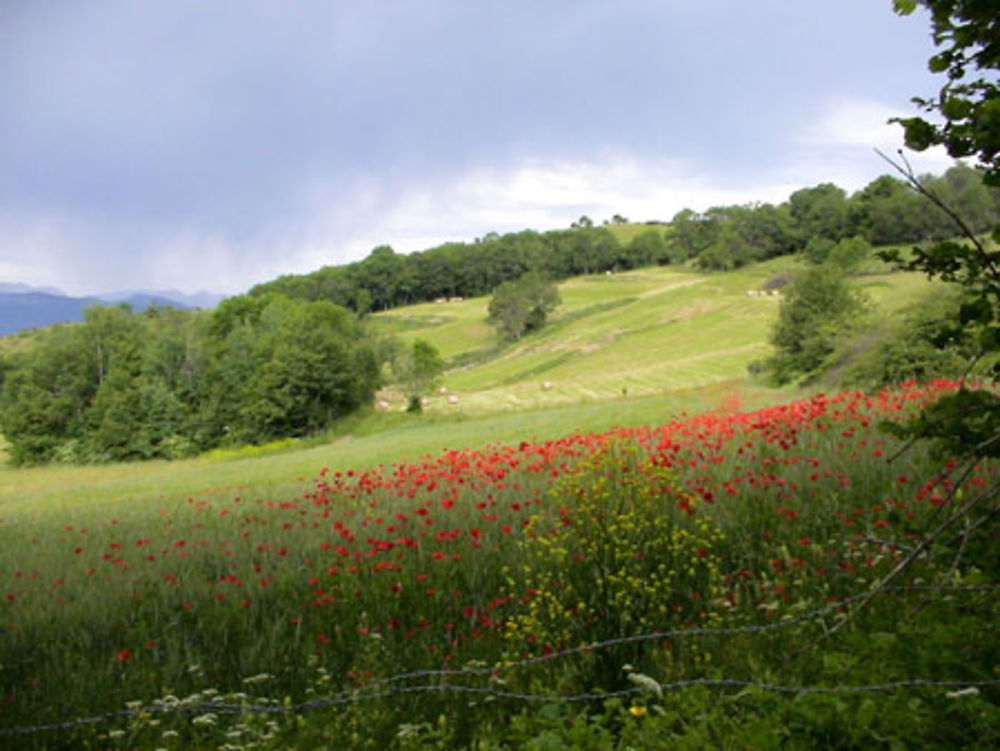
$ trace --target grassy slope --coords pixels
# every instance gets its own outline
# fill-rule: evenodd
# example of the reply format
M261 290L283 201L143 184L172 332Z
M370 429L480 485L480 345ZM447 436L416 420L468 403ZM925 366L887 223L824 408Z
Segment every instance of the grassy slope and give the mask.
M407 341L420 337L434 344L454 365L442 382L459 400L457 407L438 397L431 401L430 411L494 412L509 409L530 409L618 397L663 393L682 388L696 388L744 377L748 363L769 353L768 337L780 298L747 296L774 274L799 267L796 260L780 259L735 272L712 275L668 268L650 268L616 275L575 278L559 285L563 303L546 329L504 348L486 322L487 297L446 304L423 304L378 315L377 324ZM856 280L881 308L898 309L916 300L927 291L927 282L916 274L872 274ZM553 383L550 390L541 389L545 381ZM402 397L396 397L395 407L402 407Z
M276 452L236 451L216 458L89 467L0 468L0 524L22 513L62 511L81 504L115 503L136 499L171 499L212 496L296 494L302 482L325 466L342 469L411 460L444 447L457 448L537 438L543 440L578 431L598 431L617 425L659 424L682 411L692 412L735 405L729 395L737 390L741 404L755 405L786 399L789 394L749 388L745 381L747 363L768 353L767 335L779 305L776 298L751 298L745 295L775 273L795 267L795 260L782 259L732 273L710 275L658 267L611 276L576 278L559 285L564 302L548 328L512 346L500 349L493 330L485 323L487 298L413 306L376 317L379 325L407 340L420 336L432 342L448 358L469 363L448 372L443 384L460 397L458 406L436 397L425 416L413 417L394 412L364 415L347 422L331 440ZM918 275L863 276L859 281L880 305L897 309L927 293L927 283ZM542 381L552 381L552 390L541 390Z

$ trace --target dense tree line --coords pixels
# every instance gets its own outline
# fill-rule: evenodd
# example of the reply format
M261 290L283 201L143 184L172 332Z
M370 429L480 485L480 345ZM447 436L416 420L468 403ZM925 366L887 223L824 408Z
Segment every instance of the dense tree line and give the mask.
M857 238L873 245L886 245L936 241L956 235L956 226L946 213L931 204L903 180L884 174L852 195L830 182L794 192L786 203L776 206L767 204L746 206L714 207L702 213L685 210L675 215L667 241L669 258L674 262L692 261L698 267L710 269L731 269L776 256L803 251L814 261L823 261L829 250L846 240ZM1000 192L984 185L979 171L958 163L940 177L924 176L920 183L948 205L957 208L971 229L980 233L988 231L1000 218Z
M389 246L376 247L365 260L341 266L328 266L306 275L287 275L253 288L250 295L277 293L304 300L326 300L363 314L434 299L489 295L500 285L534 271L554 280L580 275L658 265L690 263L703 269L726 270L778 256L807 250L820 257L839 242L856 236L874 245L928 241L954 235L955 228L944 213L928 206L907 183L885 174L851 196L835 185L826 183L794 192L785 203L713 207L701 213L686 209L676 214L669 225L652 224L623 244L612 231L583 217L566 230L491 234L472 242L452 242L420 252L399 255ZM984 232L1000 219L1000 192L985 187L977 170L958 164L939 177L926 176L922 182L952 205L961 207L971 227Z
M519 279L527 272L536 271L555 279L616 269L628 269L663 262L665 258L656 252L663 247L662 230L651 229L643 241L622 246L607 227L579 226L566 230L542 233L528 231L499 235L492 233L472 243L455 242L407 255L397 254L388 246L377 247L362 261L342 266L326 267L306 275L287 275L251 289L251 295L278 293L299 299L331 301L362 314L435 299L488 295L503 282Z
M184 313L168 308L152 308L138 315L127 306L88 308L84 323L43 330L32 350L4 362L3 387L0 396L0 424L14 462L22 464L55 460L85 462L186 456L222 444L257 443L278 437L305 435L326 428L337 418L371 401L380 376L373 344L351 312L327 302L307 302L271 295L260 297L241 296L228 299L211 313Z

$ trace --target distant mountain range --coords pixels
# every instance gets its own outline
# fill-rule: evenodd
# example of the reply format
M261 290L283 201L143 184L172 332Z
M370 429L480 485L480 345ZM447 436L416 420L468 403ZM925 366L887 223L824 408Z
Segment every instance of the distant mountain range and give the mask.
M183 310L214 307L225 295L206 292L190 294L172 290L163 291L141 290L115 292L83 297L70 296L57 289L49 287L33 287L25 284L0 282L0 336L10 335L26 329L43 327L58 323L82 321L84 309L95 304L108 304L127 303L138 312L153 306L168 306Z

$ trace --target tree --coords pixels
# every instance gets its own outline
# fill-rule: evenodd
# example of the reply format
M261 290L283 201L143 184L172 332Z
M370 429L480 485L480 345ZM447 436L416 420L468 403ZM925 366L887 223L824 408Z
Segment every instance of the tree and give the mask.
M1000 70L1000 18L995 3L988 0L894 0L895 10L902 15L910 15L919 3L931 12L933 41L942 50L928 60L931 72L946 74L947 80L936 97L926 99L917 96L912 100L924 110L940 118L944 122L932 123L921 117L893 118L904 126L907 146L920 152L933 145L942 145L955 158L975 157L984 169L983 179L987 185L1000 186L1000 82L987 76L987 72Z
M945 74L946 81L935 98L914 98L914 102L938 122L931 122L921 117L895 118L904 128L906 145L918 152L939 144L954 158L974 158L986 185L1000 187L1000 85L995 74L1000 68L1000 19L995 2L982 0L901 0L893 0L896 11L904 16L913 12L919 4L930 10L933 41L940 50L929 59L930 71ZM967 300L960 306L957 326L977 325L981 353L994 354L1000 351L1000 256L986 246L958 212L922 185L904 159L902 165L893 163L912 186L951 218L966 242L946 240L925 248L914 248L912 259L901 265L963 286ZM906 432L910 435L935 438L947 452L967 457L1000 456L1000 397L990 391L964 388L930 406ZM1000 225L993 228L993 239L1000 243ZM899 254L884 254L886 259L900 262ZM1000 376L1000 361L993 369L994 377Z
M51 460L60 446L85 434L87 426L86 413L97 387L90 349L82 334L82 326L52 328L40 334L40 339L34 350L12 356L0 395L0 428L10 444L9 452L13 463L17 465L43 463Z
M658 229L650 228L644 230L635 236L626 248L621 250L616 266L626 269L650 265L660 265L668 262L667 244L662 231Z
M684 209L675 214L671 222L671 232L668 238L669 253L672 263L679 264L697 256L714 242L717 234L717 222L707 216L698 213L690 209Z
M444 369L445 364L438 351L433 345L423 339L416 339L408 350L401 351L394 360L393 368L396 378L401 384L408 399L408 411L415 412L421 411L421 399L437 382Z
M772 334L771 340L778 352L766 363L778 381L784 383L800 376L811 376L816 374L835 350L837 344L864 308L863 300L847 283L840 269L827 264L809 268L787 287L779 311L779 317Z
M877 178L851 198L850 223L854 232L861 233L874 245L883 245L924 240L921 216L926 214L926 206L918 194L904 182L888 175L884 175Z
M870 255L872 248L864 237L856 235L842 240L830 249L828 256L828 261L846 273L854 272L861 263Z
M807 188L796 191L789 198L789 209L791 216L804 236L809 237L818 235L834 241L840 240L846 232L848 216L848 204L845 191L832 183L824 183L811 188Z
M248 342L249 352L236 354L240 357L249 356L252 367L240 389L240 397L237 402L238 413L233 420L234 430L241 440L257 442L276 437L306 435L328 428L334 420L371 401L378 382L378 372L373 351L363 339L351 314L345 309L325 301L306 303L277 298L262 312L259 328Z
M952 378L966 370L977 349L975 329L965 327L956 330L953 324L962 300L958 290L951 290L943 294L935 294L932 299L922 301L906 310L901 321L888 325L884 334L876 330L871 345L848 370L847 384L873 389L890 387L911 379L925 381L935 378ZM871 336L871 332L866 332L865 337Z
M558 306L560 299L556 285L537 272L528 272L516 281L504 283L498 286L490 301L488 309L490 323L497 327L503 337L518 340L526 333L540 328L545 324L548 314Z

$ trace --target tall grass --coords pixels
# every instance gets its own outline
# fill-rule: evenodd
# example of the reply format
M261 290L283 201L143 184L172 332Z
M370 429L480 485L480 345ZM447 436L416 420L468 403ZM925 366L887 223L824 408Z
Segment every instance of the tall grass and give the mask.
M979 680L991 677L1000 660L990 601L969 599L954 613L962 633L934 626L949 611L929 601L898 622L899 608L881 600L828 644L795 658L794 651L823 635L812 621L773 633L643 640L546 659L559 651L658 631L766 624L847 599L878 582L952 502L951 490L920 446L887 463L899 445L876 431L878 420L895 419L953 386L939 383L869 397L853 392L754 411L681 416L663 426L572 433L558 440L444 450L414 461L361 470L325 469L305 492L282 496L252 494L97 507L72 516L16 514L0 531L0 610L3 717L6 726L54 722L172 696L209 701L216 691L234 701L303 701L320 693L361 692L380 679L414 671L486 666L506 693L572 696L693 678L779 680L827 685L915 677ZM138 717L94 729L21 738L42 747L216 747L229 732L257 738L261 747L399 747L520 744L543 732L545 718L528 713L511 725L509 705L424 692L357 704L310 716L253 724L250 717L195 719L182 713ZM908 581L941 584L996 581L998 557L979 534L972 541L950 543L908 569ZM998 719L994 693L983 692L979 719L964 730L948 724L947 700L930 702L941 736L968 743ZM670 709L654 689L631 697L603 727L616 743L646 711ZM969 478L966 494L993 480L993 468L985 465ZM558 733L595 723L585 714L564 717ZM993 531L996 521L986 508L981 529ZM749 712L775 712L751 699Z

